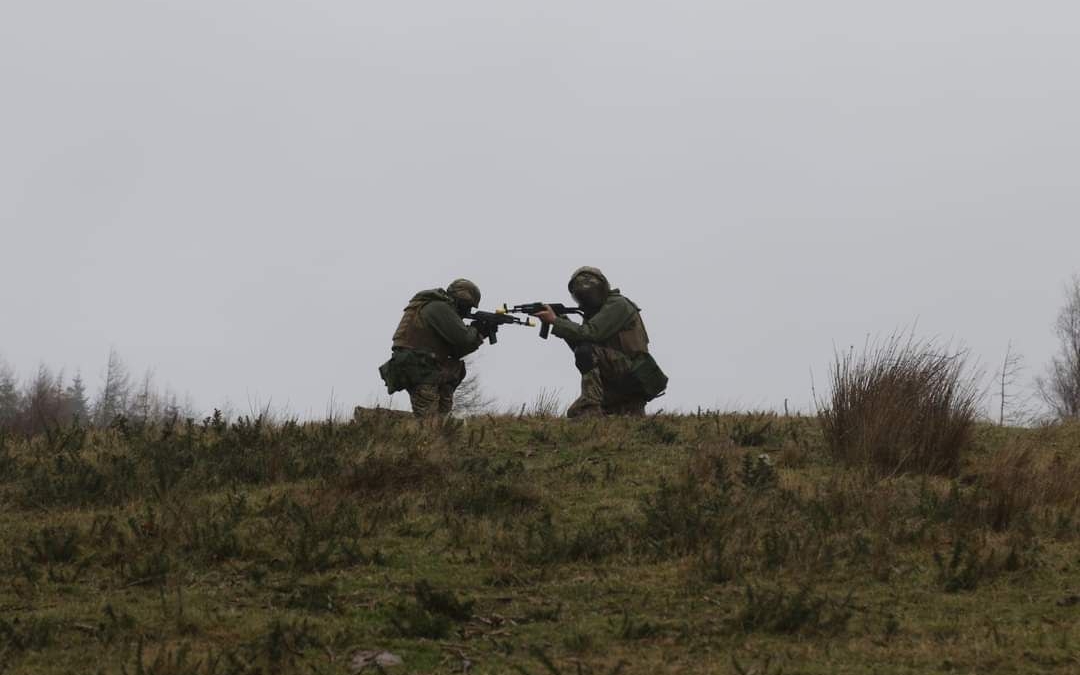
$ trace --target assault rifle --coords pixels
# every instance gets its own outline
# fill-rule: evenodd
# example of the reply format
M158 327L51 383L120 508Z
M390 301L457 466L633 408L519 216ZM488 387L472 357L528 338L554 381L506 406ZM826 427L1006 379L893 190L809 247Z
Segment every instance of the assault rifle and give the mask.
M489 344L493 345L497 343L497 332L500 325L514 324L528 326L535 326L531 319L522 319L508 315L504 312L498 310L495 312L473 311L464 318L472 320L471 326L477 328L481 335L489 340Z
M522 314L533 315L543 310L545 306L550 307L557 316L562 317L572 314L584 316L584 311L578 307L572 307L557 303L532 302L508 307L505 303L501 309L495 311L500 314ZM551 325L546 323L541 325L540 336L543 339L548 339Z

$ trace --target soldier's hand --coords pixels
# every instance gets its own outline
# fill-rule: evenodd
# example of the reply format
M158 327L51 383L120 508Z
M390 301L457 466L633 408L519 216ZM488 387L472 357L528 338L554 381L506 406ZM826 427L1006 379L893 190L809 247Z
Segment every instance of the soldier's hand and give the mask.
M552 324L556 320L557 316L550 306L545 305L543 310L532 315L537 318L542 322L546 324Z

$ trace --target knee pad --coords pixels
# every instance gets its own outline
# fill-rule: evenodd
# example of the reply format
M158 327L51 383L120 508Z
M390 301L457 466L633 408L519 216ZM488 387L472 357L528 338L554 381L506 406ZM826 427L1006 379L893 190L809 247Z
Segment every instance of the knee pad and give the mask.
M580 373L584 374L594 369L597 365L595 351L591 345L582 345L575 348L574 352L575 358L575 364Z

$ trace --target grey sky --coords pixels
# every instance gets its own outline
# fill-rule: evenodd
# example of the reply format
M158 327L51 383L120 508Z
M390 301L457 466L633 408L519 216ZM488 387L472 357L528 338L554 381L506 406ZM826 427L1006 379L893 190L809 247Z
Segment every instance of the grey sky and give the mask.
M504 301L565 300L567 275L580 264L595 264L644 309L656 356L673 381L664 407L807 404L812 367L821 379L833 349L918 320L921 333L963 340L985 361L997 361L1011 338L1034 367L1048 359L1062 283L1080 266L1080 10L1075 2L947 1L630 2L159 0L7 0L0 5L0 354L26 375L40 362L82 371L95 386L111 344L136 371L152 365L161 380L207 406L226 398L244 409L250 399L319 414L332 391L345 404L372 402L381 390L377 374L402 307L412 293L466 275L481 285L488 308ZM541 387L573 395L577 379L566 347L508 327L474 364L489 391L506 403L531 400Z

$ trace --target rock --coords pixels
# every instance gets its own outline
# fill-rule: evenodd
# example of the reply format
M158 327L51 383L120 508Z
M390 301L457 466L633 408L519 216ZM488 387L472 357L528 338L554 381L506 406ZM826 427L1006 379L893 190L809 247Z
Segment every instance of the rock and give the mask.
M350 662L350 672L355 674L363 671L372 666L376 666L381 669L400 666L404 663L401 657L388 651L371 650L355 652Z
M362 406L356 406L354 409L353 419L357 422L365 422L389 420L405 420L413 418L413 414L408 411L378 407L370 408Z

